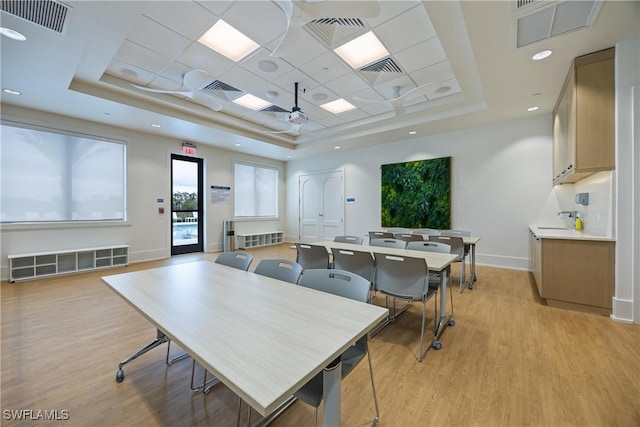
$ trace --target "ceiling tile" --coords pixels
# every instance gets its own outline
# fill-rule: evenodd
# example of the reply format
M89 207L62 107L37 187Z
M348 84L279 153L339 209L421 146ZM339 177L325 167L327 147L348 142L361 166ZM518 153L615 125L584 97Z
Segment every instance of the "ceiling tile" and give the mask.
M228 71L220 76L220 80L221 80L247 93L253 93L254 90L259 88L267 83L268 81L240 67L236 67L229 71Z
M174 1L156 1L145 13L146 16L191 40L197 40L217 19L215 15L196 2Z
M243 61L239 65L246 70L258 75L267 80L271 80L279 78L292 71L294 67L280 58L270 57L270 51L264 49L259 49L256 53ZM264 71L260 68L262 62L274 64L277 68L275 71L271 72Z
M170 58L175 58L185 50L192 42L188 39L170 30L166 27L142 15L127 37L128 40L139 45L147 48Z
M439 85L435 85L429 93L427 93L427 97L431 100L441 98L455 94L461 92L461 89L457 79L454 78L440 83ZM449 91L443 92L437 89L447 86L451 88Z
M435 37L436 33L426 12L422 5L417 5L399 16L393 20L376 27L375 32L390 52L396 52L407 48L428 39Z
M312 77L320 83L325 83L333 80L348 73L353 73L353 70L342 62L333 51L326 51L325 53L304 64L299 67L303 72Z
M199 43L194 43L181 55L177 59L178 62L192 69L201 69L205 71L210 75L215 77L221 75L236 66L235 62L232 61L203 45Z
M127 40L125 40L115 57L116 59L129 64L138 66L138 67L156 74L160 73L171 61L171 59L158 53Z
M203 1L199 0L195 2L204 8L208 10L218 16L222 16L222 14L232 6L235 1L223 0L213 0L215 1L207 0ZM182 1L176 1L176 3L182 3Z
M446 55L438 38L434 37L395 54L400 66L405 72L410 73L419 69L447 60Z
M412 73L412 77L416 84L421 85L431 83L439 84L439 83L456 77L448 61L444 61L437 64L416 71Z
M329 82L324 85L331 90L336 93L342 94L343 97L347 97L364 90L371 86L366 82L358 75L354 73L349 73Z
M262 46L266 46L278 38L285 30L287 25L285 13L271 1L238 1L231 6L222 16L223 20Z
M134 65L128 64L119 60L113 60L105 71L108 74L130 81L139 85L145 85L152 81L156 76L156 74L138 67Z

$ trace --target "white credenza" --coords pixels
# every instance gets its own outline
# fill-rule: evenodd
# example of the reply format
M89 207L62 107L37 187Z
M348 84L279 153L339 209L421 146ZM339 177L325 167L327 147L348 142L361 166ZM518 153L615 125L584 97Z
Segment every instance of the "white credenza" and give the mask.
M255 247L271 245L283 243L283 231L272 231L274 232L269 232L249 234L240 234L236 235L236 247L246 249Z
M107 268L125 266L129 264L128 253L129 248L126 244L117 246L101 247L56 251L9 255L9 277L11 282L68 274Z

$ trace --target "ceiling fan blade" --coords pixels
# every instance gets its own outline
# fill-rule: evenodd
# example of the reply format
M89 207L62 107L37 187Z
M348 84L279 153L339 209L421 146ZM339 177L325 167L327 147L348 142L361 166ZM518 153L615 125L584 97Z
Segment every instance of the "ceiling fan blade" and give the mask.
M275 134L292 133L295 135L299 135L299 131L302 124L292 124L290 128L286 130L278 131L274 131L268 133Z
M434 83L429 83L417 87L408 91L397 98L395 99L410 99L421 96L425 95L428 91L427 89L434 85Z
M400 116L404 114L405 112L405 108L402 102L401 98L399 98L389 102L390 105L394 108L395 116Z
M390 103L390 101L388 100L373 100L356 97L352 97L351 99L356 102L363 103Z
M223 109L223 105L219 102L215 100L213 96L200 91L192 92L191 98L202 103L207 107L214 111L220 111Z
M199 69L195 69L185 73L183 76L183 87L188 88L193 91L199 89L212 82L213 78L204 71Z
M378 16L381 12L381 7L379 1L351 1L347 2L337 1L323 1L315 2L303 1L301 7L303 11L313 18L327 18L331 17L352 18L373 18Z
M166 94L177 94L185 96L189 96L192 92L191 90L186 91L174 90L169 90L155 89L134 84L132 84L132 86L138 89L143 90L148 92Z

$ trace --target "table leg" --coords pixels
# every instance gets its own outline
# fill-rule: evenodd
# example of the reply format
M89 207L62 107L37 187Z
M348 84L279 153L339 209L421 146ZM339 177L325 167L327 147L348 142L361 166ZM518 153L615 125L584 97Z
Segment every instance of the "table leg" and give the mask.
M144 347L120 363L116 375L116 381L121 383L124 379L124 375L123 366L133 360L146 353L152 349L168 341L168 337L162 332L158 328L157 334L155 339Z
M470 251L471 257L471 270L469 288L472 289L473 287L473 283L478 280L475 271L475 253L476 245L474 244L475 245L471 245Z
M447 326L452 326L456 323L453 318L453 313L447 316L446 305L446 296L448 276L447 270L446 269L440 272L440 293L439 318L434 329L434 336L432 344L433 348L437 350L441 349L441 345L439 338L446 327Z
M340 412L341 396L341 375L342 367L340 357L323 369L323 390L324 394L323 419L323 427L339 427L341 414Z

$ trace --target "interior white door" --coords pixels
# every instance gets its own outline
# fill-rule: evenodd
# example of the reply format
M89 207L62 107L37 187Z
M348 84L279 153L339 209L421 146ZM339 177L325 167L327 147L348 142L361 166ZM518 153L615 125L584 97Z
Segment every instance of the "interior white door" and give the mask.
M334 171L299 176L299 234L301 242L310 242L322 240L333 240L334 236L344 234L344 210L343 206L344 194L343 171Z

